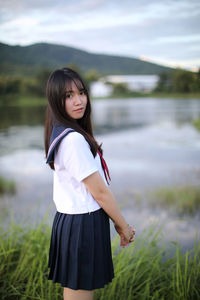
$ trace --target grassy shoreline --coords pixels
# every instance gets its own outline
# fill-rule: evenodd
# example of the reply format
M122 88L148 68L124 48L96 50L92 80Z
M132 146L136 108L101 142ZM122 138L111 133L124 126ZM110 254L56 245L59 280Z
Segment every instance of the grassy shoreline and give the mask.
M168 210L180 216L188 215L191 216L196 215L194 214L199 213L200 209L200 189L194 186L185 185L187 186L168 187L158 188L151 192L148 192L148 200L149 198L148 205L149 205L154 208L159 207L163 209Z
M98 100L104 100L108 99L110 100L115 99L119 99L140 98L147 98L178 99L200 99L200 93L183 94L179 93L147 93L133 92L129 94L122 94L112 95L108 97L91 97L92 102L93 101ZM47 102L46 98L41 96L23 95L8 95L4 96L0 96L0 107L6 106L11 107L19 107L44 106L48 103Z
M120 99L139 98L153 98L170 99L186 99L184 100L196 99L200 100L200 93L160 93L156 92L158 93L153 92L149 93L131 92L133 93L125 94L115 94L108 97L94 97L91 99L96 100L116 99Z
M13 180L9 180L5 178L0 175L0 196L4 194L15 194L16 190L16 185L14 181Z
M193 120L192 124L199 132L200 130L200 117L195 120Z
M112 248L115 273L115 277L111 284L102 289L95 291L95 300L116 300L169 299L193 300L200 299L200 243L196 243L193 249L189 252L181 253L180 248L177 243L170 243L174 249L176 254L172 257L168 257L167 249L159 246L159 244L162 239L160 231L156 231L152 228L137 237L135 243L124 249L119 248L119 239L117 238L112 241ZM62 289L59 284L55 284L47 280L48 272L47 265L50 234L50 228L44 222L31 228L26 226L17 225L12 222L10 228L0 236L0 253L1 257L0 274L0 299L5 300L26 300L30 299L51 300L57 300L62 299Z
M45 97L34 96L30 95L16 95L10 96L11 95L3 97L1 95L0 102L0 107L26 107L41 106L45 106L47 105L47 101ZM2 97L3 99L3 100L1 99ZM13 99L14 97L14 101Z

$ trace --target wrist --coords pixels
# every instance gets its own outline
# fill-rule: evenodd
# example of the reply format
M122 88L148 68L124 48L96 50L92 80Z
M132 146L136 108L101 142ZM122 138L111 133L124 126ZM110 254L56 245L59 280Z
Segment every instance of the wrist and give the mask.
M124 231L128 228L130 227L128 223L124 222L120 224L118 223L114 223L114 226L118 228L122 231Z

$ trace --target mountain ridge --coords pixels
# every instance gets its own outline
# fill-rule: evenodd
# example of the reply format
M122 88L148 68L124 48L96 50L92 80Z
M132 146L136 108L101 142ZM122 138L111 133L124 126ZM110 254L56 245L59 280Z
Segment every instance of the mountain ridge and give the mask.
M125 56L112 55L108 54L100 54L94 53L68 46L41 42L43 43L37 43L26 46L15 45L13 46L0 42L0 74L13 75L19 74L31 76L31 74L35 74L39 69L54 69L63 67L69 65L74 64L84 73L92 69L97 71L101 75L127 75L158 74L162 72L168 72L172 70L171 68L150 62L140 60L139 58L133 58Z

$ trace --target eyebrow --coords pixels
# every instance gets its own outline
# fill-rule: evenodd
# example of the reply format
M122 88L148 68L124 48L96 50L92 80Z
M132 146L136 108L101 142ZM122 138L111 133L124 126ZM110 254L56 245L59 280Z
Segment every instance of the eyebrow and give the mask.
M66 90L66 93L74 93L74 91L72 90ZM84 91L86 89L82 88L80 89L78 90L80 91Z

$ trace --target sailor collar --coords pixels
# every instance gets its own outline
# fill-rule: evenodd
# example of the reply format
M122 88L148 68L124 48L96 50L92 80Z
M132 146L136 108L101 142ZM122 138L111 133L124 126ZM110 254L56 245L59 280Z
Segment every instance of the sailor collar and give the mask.
M75 130L66 127L61 125L54 125L53 128L50 140L50 144L48 152L47 157L46 163L49 163L54 162L54 154L57 147L60 143L63 138L71 132L74 132Z
M49 150L48 151L46 163L54 163L54 157L56 148L58 147L62 139L70 133L73 132L75 132L75 130L71 128L67 128L66 126L60 125L54 125L52 130L52 134L51 134ZM98 152L101 162L102 167L104 172L105 178L108 184L110 184L110 180L111 182L109 171L106 163L100 151L98 149L97 153Z

